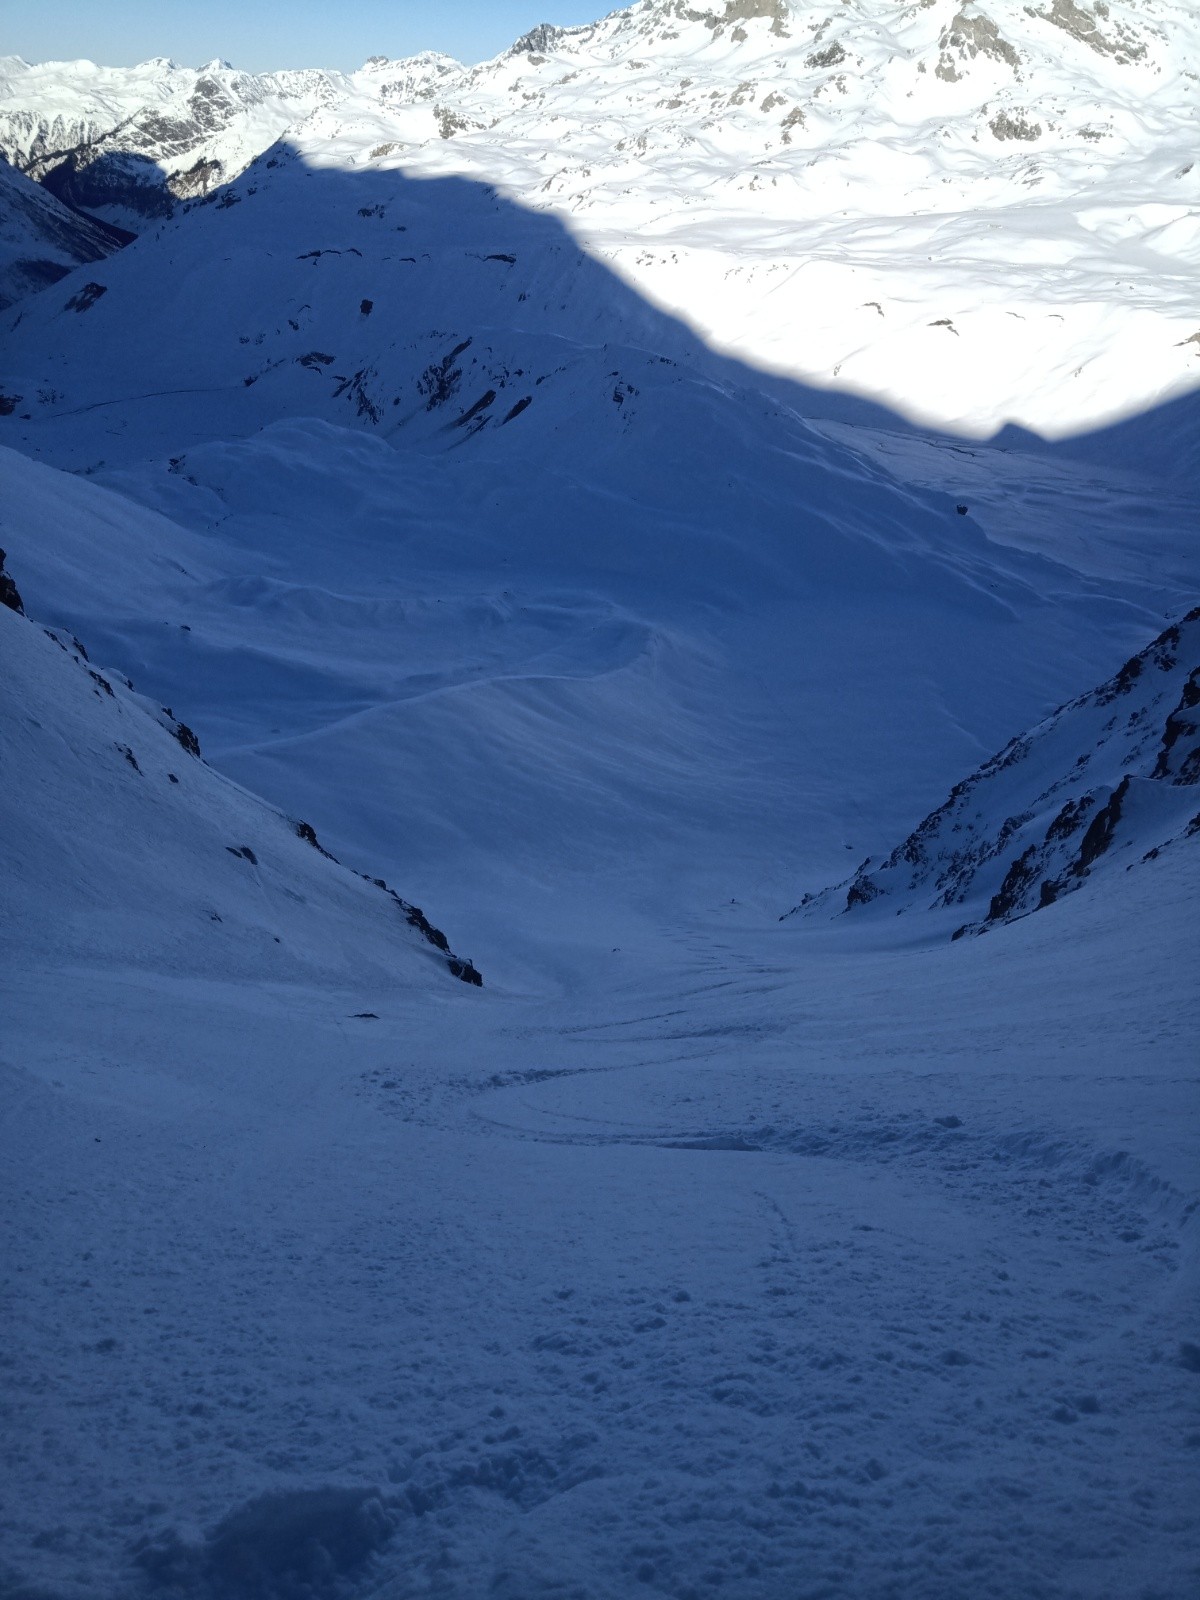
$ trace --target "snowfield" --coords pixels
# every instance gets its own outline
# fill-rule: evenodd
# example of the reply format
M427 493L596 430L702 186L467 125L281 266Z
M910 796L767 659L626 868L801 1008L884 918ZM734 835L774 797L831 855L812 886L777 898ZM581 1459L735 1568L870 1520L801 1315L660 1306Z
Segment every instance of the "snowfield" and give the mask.
M1200 1577L1200 1278L1196 1131L1200 853L1200 421L1195 338L1194 16L1169 0L1103 6L645 1L585 29L537 29L494 63L375 59L354 75L0 63L0 148L28 174L0 187L0 240L28 244L106 219L140 232L0 312L0 1171L4 1212L2 1600L1127 1600L1190 1600Z

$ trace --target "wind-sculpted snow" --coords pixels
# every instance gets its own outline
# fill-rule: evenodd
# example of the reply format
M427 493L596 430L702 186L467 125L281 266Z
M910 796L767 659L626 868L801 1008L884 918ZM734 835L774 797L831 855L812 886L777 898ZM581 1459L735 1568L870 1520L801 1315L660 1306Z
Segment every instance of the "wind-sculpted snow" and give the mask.
M1112 679L1060 709L1024 736L1013 740L968 778L883 861L866 860L848 884L805 899L797 911L909 910L922 907L982 910L977 923L961 924L956 933L978 931L1046 907L1082 886L1096 872L1141 866L1167 850L1200 839L1200 612L1197 608L1129 660Z

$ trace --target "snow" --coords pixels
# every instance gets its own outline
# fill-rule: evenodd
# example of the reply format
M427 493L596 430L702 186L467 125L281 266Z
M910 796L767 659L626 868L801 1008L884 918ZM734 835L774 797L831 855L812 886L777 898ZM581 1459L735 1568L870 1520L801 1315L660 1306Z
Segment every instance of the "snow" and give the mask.
M91 1596L133 1581L128 1551L195 1577L200 1594L239 1593L208 1530L242 1507L249 1551L272 1550L264 1491L306 1520L304 1495L327 1484L375 1495L381 1545L374 1570L351 1561L372 1540L337 1523L350 1594L781 1594L1056 1595L1190 1592L1196 1258L1186 1215L1194 1183L1194 993L1179 987L1194 940L1195 856L1067 902L981 942L894 950L696 926L665 968L527 1003L486 990L447 1010L376 985L347 990L160 977L104 962L69 972L73 1006L46 1030L63 974L26 963L10 994L9 1141L24 1154L10 1201L9 1274L26 1289L9 1330L12 1460L23 1493L10 1499L5 1544L57 1594Z
M1200 833L1195 784L1200 774L1200 614L1198 607L1128 662L1108 682L1058 710L1042 724L1010 742L969 777L884 860L868 858L850 881L802 902L798 910L834 906L842 913L876 903L894 914L916 905L955 908L955 938L1037 910L1083 886L1098 871L1129 870ZM971 907L978 922L962 921L964 907Z
M99 224L68 211L46 191L0 160L0 310L66 275L76 264L101 260L118 244L117 238Z
M1200 167L1194 160L1194 83L1200 60L1195 8L1178 0L1125 0L1103 14L1069 4L962 9L956 0L840 7L783 3L723 11L647 0L589 27L548 32L472 69L437 55L369 63L350 77L318 71L250 77L218 63L196 71L158 62L119 72L85 63L8 64L0 82L0 148L21 165L93 140L85 172L128 150L154 165L124 169L134 196L152 182L151 220L197 189L196 163L215 162L225 183L284 135L310 159L474 177L569 221L577 241L657 306L682 316L714 346L795 379L872 398L915 420L983 437L1010 420L1055 437L1092 428L1194 388L1200 349L1194 342ZM85 204L135 231L147 222L114 192L111 170Z
M726 15L655 0L583 29L542 33L484 67L377 60L256 150L241 177L5 312L0 380L0 544L28 616L0 608L0 1169L6 1230L0 1594L49 1600L503 1599L962 1600L1186 1600L1197 1578L1196 915L1200 855L1191 723L1157 777L1157 751L1198 667L1194 618L1155 645L1197 602L1197 429L1184 120L1195 21L1167 0L1111 6L1092 45L1073 6L988 8L1019 61L979 48L981 7L733 4ZM1074 893L953 942L1080 785L1106 806L1128 772L1143 796ZM930 871L846 915L785 916L798 899L888 855L959 784L1012 739L1029 756L978 780L930 847ZM933 907L940 861L966 841L982 856L966 905ZM46 68L81 121L110 73ZM463 984L408 910L415 901L485 981ZM983 133L1000 109L1042 122L1043 146ZM761 102L805 83L805 124ZM846 93L808 56L842 47ZM1106 701L1123 661L1151 663Z
M299 833L297 824L215 774L197 757L186 724L181 733L169 711L134 694L128 679L93 666L72 635L52 633L2 608L6 689L12 708L4 742L6 871L1 906L9 936L19 938L24 959L68 969L102 951L117 953L128 968L259 984L397 977L407 963L412 986L445 961L415 932L395 899L332 862Z

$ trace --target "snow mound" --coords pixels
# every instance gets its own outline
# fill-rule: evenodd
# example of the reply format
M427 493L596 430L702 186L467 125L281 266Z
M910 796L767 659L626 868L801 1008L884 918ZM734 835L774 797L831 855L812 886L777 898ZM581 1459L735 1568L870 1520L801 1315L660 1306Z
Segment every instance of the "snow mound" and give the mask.
M980 932L1050 905L1083 885L1095 873L1154 860L1166 847L1200 836L1200 616L1199 607L1167 629L1102 685L1059 709L1024 736L1014 739L969 777L880 864L867 859L848 882L804 899L793 913L826 910L840 901L842 911L968 907L975 915L954 934Z
M282 985L313 981L427 988L439 967L474 985L481 981L475 967L451 953L445 936L382 881L363 877L339 865L320 845L311 826L278 812L205 765L196 735L166 709L135 693L128 678L94 667L80 642L64 631L44 629L24 616L16 585L8 578L0 592L0 646L5 664L6 714L0 732L0 834L6 842L0 890L0 921L6 941L42 965L95 964L100 954L122 968Z

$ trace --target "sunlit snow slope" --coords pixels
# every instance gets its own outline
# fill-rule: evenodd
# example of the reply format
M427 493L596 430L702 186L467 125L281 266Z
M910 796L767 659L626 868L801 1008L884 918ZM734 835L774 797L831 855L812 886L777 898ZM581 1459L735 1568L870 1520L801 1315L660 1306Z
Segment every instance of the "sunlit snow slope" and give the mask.
M252 78L217 62L195 72L157 61L120 73L83 63L4 63L0 76L0 148L70 200L134 227L232 178L281 134L334 165L466 174L566 219L587 250L722 347L795 378L878 398L908 415L980 435L1011 419L1057 437L1194 387L1200 372L1194 287L1200 241L1193 119L1200 39L1194 8L1180 0L1115 0L1110 4L865 0L851 7L804 0L644 0L586 28L538 28L494 61L467 69L441 56L373 60L352 76L313 71Z

